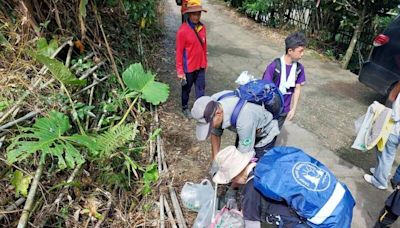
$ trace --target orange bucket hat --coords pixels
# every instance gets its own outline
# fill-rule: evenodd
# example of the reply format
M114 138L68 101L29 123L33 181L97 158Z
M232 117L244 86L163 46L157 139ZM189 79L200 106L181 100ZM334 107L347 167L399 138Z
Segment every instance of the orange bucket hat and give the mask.
M202 8L201 3L201 1L199 0L189 0L187 3L187 9L183 12L185 13L198 12L200 11L207 12L207 10Z

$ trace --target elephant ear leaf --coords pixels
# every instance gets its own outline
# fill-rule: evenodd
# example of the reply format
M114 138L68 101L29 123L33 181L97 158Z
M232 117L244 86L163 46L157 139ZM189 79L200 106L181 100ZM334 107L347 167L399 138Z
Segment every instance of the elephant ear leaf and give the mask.
M140 93L142 98L146 101L154 105L157 105L161 103L166 101L169 95L169 85L155 81L155 75L149 71L145 71L140 63L136 63L129 66L129 68L124 71L122 75L124 83L126 84L129 89Z

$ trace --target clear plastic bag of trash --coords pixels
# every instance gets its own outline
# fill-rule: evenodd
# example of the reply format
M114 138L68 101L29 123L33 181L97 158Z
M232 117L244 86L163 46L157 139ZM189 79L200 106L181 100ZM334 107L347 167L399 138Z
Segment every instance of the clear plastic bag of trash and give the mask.
M216 215L212 222L210 226L210 228L223 227L231 227L240 228L245 227L244 224L243 214L235 209L228 209L227 207L223 207L220 212Z
M195 184L191 182L186 182L182 189L180 196L183 204L187 209L198 212L202 207L205 204L213 199L214 191L212 184L209 180L205 179L198 184Z
M248 73L248 71L243 71L240 75L236 80L235 83L240 84L238 85L243 85L251 81L256 80L254 76Z
M214 204L214 199L211 199L201 207L195 220L193 226L193 228L209 228L212 222L213 216L213 212L214 212L213 208Z

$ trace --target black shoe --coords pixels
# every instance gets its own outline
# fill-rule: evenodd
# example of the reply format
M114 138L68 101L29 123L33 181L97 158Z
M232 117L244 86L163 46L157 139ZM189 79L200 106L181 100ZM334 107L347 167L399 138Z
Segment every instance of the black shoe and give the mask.
M392 177L390 180L391 186L393 190L397 189L400 184L400 183L395 183Z

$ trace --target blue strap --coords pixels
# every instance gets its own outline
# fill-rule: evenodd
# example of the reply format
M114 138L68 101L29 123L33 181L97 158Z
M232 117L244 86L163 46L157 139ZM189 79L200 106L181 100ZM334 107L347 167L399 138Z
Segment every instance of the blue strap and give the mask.
M239 101L236 105L232 113L230 121L232 126L235 128L236 128L237 120L240 112L242 108L247 101L243 99L239 99Z
M231 92L224 94L217 99L217 101L219 101L225 98L235 96L235 92Z
M232 113L230 121L231 125L235 128L236 128L237 119L240 112L242 108L247 101L239 98L239 102L236 105ZM236 96L235 92L230 92L221 96L216 100L219 101L225 98L229 97Z

